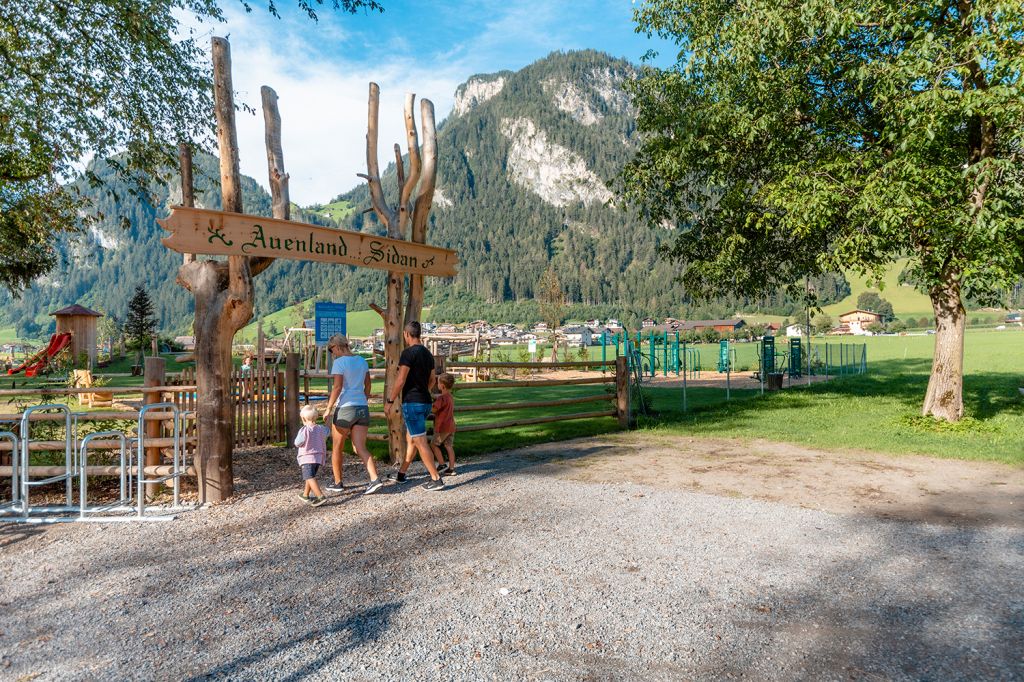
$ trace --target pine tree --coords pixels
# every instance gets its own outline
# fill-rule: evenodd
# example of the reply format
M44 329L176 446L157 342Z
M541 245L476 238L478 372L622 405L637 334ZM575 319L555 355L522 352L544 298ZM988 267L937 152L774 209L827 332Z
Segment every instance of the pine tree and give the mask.
M127 340L129 347L135 350L143 350L154 335L156 328L153 305L148 294L142 285L138 285L129 303L128 310L124 326L124 334Z

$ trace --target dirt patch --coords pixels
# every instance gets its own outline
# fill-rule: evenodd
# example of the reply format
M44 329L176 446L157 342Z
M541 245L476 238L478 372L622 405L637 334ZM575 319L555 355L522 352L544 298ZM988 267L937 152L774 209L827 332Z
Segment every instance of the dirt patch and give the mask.
M541 466L562 477L588 482L630 482L668 489L687 489L722 496L752 498L831 512L952 525L999 525L1024 528L1024 469L993 463L941 459L912 455L896 457L870 453L836 453L777 442L662 436L628 433L532 447L519 451L530 456L548 455Z

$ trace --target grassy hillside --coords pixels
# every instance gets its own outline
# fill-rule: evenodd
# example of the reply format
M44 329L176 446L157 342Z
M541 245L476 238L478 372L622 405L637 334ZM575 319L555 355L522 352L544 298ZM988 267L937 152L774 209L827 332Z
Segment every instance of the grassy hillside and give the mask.
M876 284L868 281L867 278L850 273L846 274L851 287L851 295L842 300L822 309L834 318L855 308L858 296L865 291L870 290L880 291L880 295L892 304L898 318L914 317L931 317L933 313L930 301L926 295L909 285L901 285L897 282L900 272L906 267L906 260L901 260L891 266L884 275L880 287Z
M353 213L354 207L348 200L338 200L325 205L315 210L311 208L306 210L314 212L323 217L328 218L335 222L339 222Z
M264 330L269 335L272 323L278 332L272 336L283 336L287 327L299 326L303 308L308 305L308 300L302 303L290 306L268 315L263 318ZM347 323L348 335L355 337L366 337L372 335L374 330L381 327L382 323L380 315L370 309L361 311L349 311L347 315ZM236 338L250 340L255 339L257 332L257 321L255 320L237 333Z

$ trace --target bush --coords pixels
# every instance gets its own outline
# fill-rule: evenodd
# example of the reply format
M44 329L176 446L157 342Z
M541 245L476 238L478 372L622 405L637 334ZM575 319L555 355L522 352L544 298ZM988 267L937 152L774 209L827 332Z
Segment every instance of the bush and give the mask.
M867 331L873 334L877 334L882 333L885 329L883 325L877 322L873 322L866 327L866 331Z
M907 330L908 326L906 322L900 319L896 319L890 324L889 329L891 331L897 333L905 332Z

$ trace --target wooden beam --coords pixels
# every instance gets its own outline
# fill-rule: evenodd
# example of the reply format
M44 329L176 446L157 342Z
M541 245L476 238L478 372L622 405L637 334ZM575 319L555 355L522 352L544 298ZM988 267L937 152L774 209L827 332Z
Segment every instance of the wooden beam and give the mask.
M531 418L527 418L483 424L477 424L459 427L457 432L467 432L502 429L518 426L548 423L563 421L609 417L615 417L618 413L614 410L598 411Z
M182 205L188 207L194 207L194 195L193 172L191 148L187 143L179 143L179 155L182 193ZM183 263L187 264L195 260L195 254L189 253L183 254Z
M458 413L469 412L495 411L562 406L598 402L606 402L614 400L616 396L609 394L598 395L565 399L543 401L521 402L502 404L474 405L456 405L454 411Z
M33 440L29 442L29 452L46 451L63 451L65 447L65 440L41 441ZM120 448L120 441L116 439L104 440L97 439L89 442L88 449L105 450L116 450ZM146 439L146 445L161 448L172 448L175 440L171 437L162 437ZM11 443L7 441L0 441L0 451L11 451ZM179 440L183 444L194 444L198 442L196 437L183 438ZM135 449L129 443L129 450Z
M454 361L448 363L448 367L463 368L527 368L534 369L567 368L587 368L592 367L597 368L615 366L615 360L598 361L571 361L549 362L488 362Z
M493 389L534 387L580 385L610 383L614 382L614 377L610 376L590 378L553 380L525 381L499 381L472 383L458 383L454 386L456 392L473 389Z
M177 252L247 257L254 256L335 263L388 270L399 273L412 272L430 276L451 277L456 273L458 255L452 250L364 233L337 229L279 219L194 208L174 207L167 219L156 221L171 234L161 239L164 245Z
M42 465L31 465L29 469L29 476L35 478L42 478L55 476L63 474L65 470L64 466ZM115 477L120 475L120 467L111 465L90 465L86 467L86 476L106 476ZM143 466L144 473L147 478L165 476L173 474L173 466L169 465ZM12 466L0 466L0 478L9 478L12 474ZM195 467L189 466L182 469L183 475L195 477ZM138 466L130 466L129 470L133 476L138 476Z

